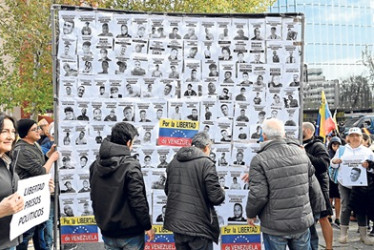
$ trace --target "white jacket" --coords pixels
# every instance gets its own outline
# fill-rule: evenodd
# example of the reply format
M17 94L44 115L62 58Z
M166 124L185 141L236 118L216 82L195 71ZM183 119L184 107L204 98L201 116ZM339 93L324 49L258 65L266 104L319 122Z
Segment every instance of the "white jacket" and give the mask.
M358 156L362 163L363 162L367 160L374 161L374 153L368 148L362 145L356 148L352 148L349 144L347 144L343 147L345 147L344 153L339 157L340 154L339 151L342 148L339 148L330 163L333 168L339 168L338 176L338 180L340 184L348 188L351 188L351 186L346 186L342 184L342 180L344 176L342 176L343 173L347 173L347 169L352 167L350 167L344 164L334 164L333 161L334 159L338 159L340 158L343 162L348 160L357 159ZM366 171L371 172L373 173L373 169L369 169L371 170L366 169Z

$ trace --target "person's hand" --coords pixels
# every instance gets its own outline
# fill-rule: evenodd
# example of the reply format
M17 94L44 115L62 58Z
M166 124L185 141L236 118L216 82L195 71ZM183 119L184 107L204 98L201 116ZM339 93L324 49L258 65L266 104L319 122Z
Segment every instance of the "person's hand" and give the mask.
M49 159L53 153L56 152L56 144L53 144L50 149L46 154L46 155Z
M3 217L11 215L19 212L24 209L24 201L23 197L18 194L19 193L15 193L5 198L0 202L0 218Z
M333 158L332 163L337 164L341 164L342 162L342 160L337 158L335 159L334 160Z
M51 194L53 194L55 189L54 179L53 181L52 177L49 181L49 190Z
M148 242L153 241L155 237L155 233L153 229L153 228L145 232L148 237L147 243Z
M369 166L369 162L368 161L364 161L362 164L363 167L367 169Z
M256 217L252 218L247 218L247 223L251 226L255 226L255 224L254 224L256 220Z
M246 183L250 182L249 181L249 174L247 173L245 174L240 178Z
M49 160L50 159L54 162L58 160L59 158L59 153L56 151L55 151L49 156Z

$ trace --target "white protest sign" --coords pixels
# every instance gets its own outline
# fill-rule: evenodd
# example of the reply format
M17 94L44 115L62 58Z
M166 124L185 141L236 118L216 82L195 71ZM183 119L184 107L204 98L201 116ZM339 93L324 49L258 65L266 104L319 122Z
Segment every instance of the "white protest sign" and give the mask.
M26 231L31 228L49 219L50 205L50 197L49 184L50 174L34 177L18 181L18 188L17 192L23 197L25 206L23 210L13 215L10 225L10 240L12 240Z
M362 166L363 159L365 159L365 156L361 155L356 155L358 156L351 156L347 159L342 158L343 161L339 169L338 180L342 185L347 186L367 186L367 173L366 169Z

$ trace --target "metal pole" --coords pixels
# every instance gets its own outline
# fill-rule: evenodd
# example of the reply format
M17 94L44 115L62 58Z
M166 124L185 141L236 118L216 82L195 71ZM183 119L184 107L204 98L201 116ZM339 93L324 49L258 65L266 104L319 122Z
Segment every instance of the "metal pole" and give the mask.
M54 128L54 139L55 143L58 143L58 122L57 107L58 103L57 94L57 82L56 59L56 53L57 55L56 46L56 6L52 5L51 10L51 14L52 36L52 64L53 82L53 86L54 108L54 115L55 119ZM54 233L54 238L53 245L54 249L57 249L58 232L57 221L59 217L58 201L59 197L58 192L59 191L58 186L58 169L56 161L54 164L54 181L55 185L54 200L54 219L53 224L54 230L53 235Z
M303 74L305 73L303 72L304 66L304 48L305 42L304 42L305 22L305 18L304 14L302 14L300 15L301 19L301 52L302 50L300 64L300 84L299 99L300 107L299 111L300 115L299 116L299 125L300 123L299 132L299 137L301 144L303 140L302 132L303 114L304 107L303 96L304 83L305 84L303 80L304 80Z

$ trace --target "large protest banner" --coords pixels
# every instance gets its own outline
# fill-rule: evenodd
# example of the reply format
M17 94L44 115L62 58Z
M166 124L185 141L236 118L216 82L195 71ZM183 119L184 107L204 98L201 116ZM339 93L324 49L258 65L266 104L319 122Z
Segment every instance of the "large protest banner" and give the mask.
M23 197L25 206L23 210L13 215L10 225L10 238L11 240L15 238L25 232L29 229L49 219L50 205L50 195L49 186L50 174L45 174L47 175L43 175L29 178L25 180L19 180L18 185L17 192Z
M212 142L211 158L215 160L220 183L226 194L225 202L216 208L221 227L244 227L246 223L245 210L248 186L241 178L247 172L253 157L259 149L259 143L263 140L261 132L263 120L276 117L284 122L287 138L300 138L302 103L303 28L304 16L298 13L276 14L212 14L138 13L115 10L81 8L69 6L56 6L54 12L55 30L54 34L55 110L60 157L58 174L60 187L61 233L62 243L101 242L100 231L90 224L82 224L87 231L76 229L64 219L92 216L89 179L89 167L98 155L100 145L116 122L125 121L131 123L140 131L132 153L140 162L149 199L153 223L160 234L159 241L147 244L148 249L156 248L158 243L174 247L172 234L162 229L163 211L167 198L163 191L166 179L166 167L180 147L189 145L194 134L199 131L205 131L210 135ZM244 230L238 229L237 234L224 233L215 249L235 249L234 242L257 248L261 238L260 231L252 231L250 235Z

